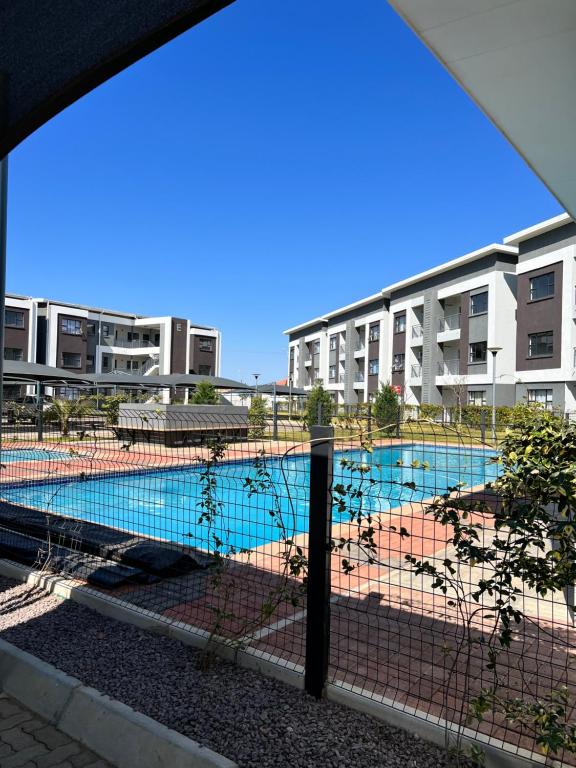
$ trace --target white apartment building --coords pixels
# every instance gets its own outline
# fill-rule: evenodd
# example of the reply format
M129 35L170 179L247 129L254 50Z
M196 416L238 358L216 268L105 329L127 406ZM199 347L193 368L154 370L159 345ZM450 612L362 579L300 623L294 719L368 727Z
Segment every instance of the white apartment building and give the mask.
M295 386L311 388L315 380L321 380L337 403L351 405L368 401L384 382L395 386L406 404L434 403L449 406L459 401L482 405L511 405L522 399L535 400L566 410L576 410L573 379L576 361L575 287L576 283L576 224L565 214L505 238L503 244L493 244L391 285L362 300L286 330L289 340L289 374Z

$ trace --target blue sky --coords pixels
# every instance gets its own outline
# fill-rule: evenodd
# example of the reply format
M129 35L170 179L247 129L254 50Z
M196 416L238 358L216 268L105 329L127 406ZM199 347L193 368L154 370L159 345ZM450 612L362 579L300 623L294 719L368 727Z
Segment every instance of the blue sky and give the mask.
M14 150L10 160L8 291L151 314L175 314L220 327L223 333L223 374L253 382L252 373L261 373L261 381L286 376L286 328L372 293L387 284L494 241L511 232L561 212L561 208L515 152L383 0L354 4L341 0L288 3L283 0L240 0L81 100Z

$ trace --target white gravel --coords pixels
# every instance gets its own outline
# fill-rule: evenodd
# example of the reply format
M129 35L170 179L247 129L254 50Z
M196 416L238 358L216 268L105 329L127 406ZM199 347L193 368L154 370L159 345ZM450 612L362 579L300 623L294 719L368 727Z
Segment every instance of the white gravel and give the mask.
M71 601L65 601L0 576L0 637L31 653L103 692L234 760L243 768L350 768L443 768L452 764L444 751L400 730L389 727L372 718L331 702L315 700L285 684L217 659L208 671L198 670L199 652L171 639L153 634L103 616Z

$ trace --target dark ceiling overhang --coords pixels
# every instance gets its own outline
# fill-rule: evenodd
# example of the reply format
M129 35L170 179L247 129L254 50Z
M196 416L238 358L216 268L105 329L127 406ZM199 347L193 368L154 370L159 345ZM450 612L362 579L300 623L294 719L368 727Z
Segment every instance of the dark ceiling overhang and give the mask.
M0 159L35 130L72 103L114 75L234 1L227 0L6 0L0 4Z

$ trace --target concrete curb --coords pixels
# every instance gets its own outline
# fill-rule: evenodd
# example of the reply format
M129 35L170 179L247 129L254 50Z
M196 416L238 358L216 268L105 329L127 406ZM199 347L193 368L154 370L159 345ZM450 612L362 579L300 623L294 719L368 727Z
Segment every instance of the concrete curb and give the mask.
M56 727L118 768L232 768L238 767L228 759L125 705L84 685L77 679L0 639L0 688Z

